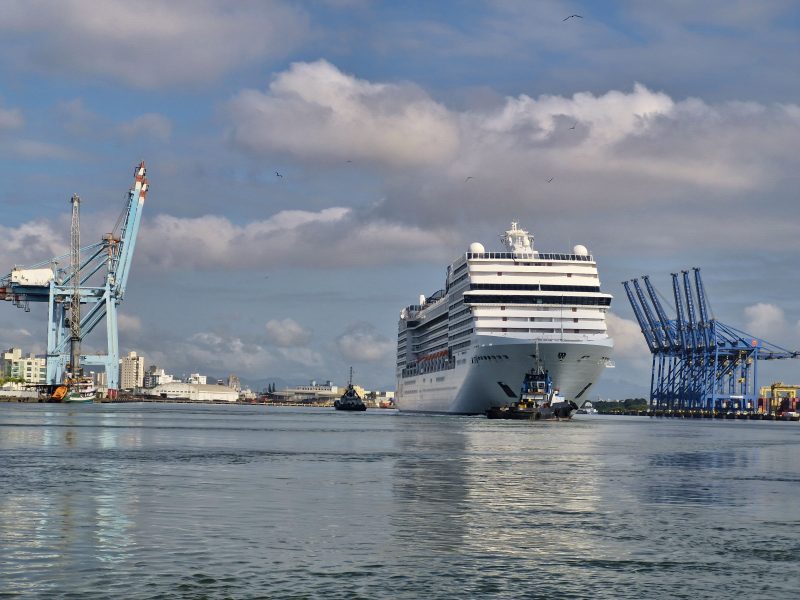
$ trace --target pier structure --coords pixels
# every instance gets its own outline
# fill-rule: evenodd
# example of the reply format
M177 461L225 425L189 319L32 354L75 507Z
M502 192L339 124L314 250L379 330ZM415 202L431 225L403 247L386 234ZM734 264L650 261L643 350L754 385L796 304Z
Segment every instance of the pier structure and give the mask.
M117 308L124 297L141 219L142 210L148 189L145 164L141 162L135 169L133 185L129 191L127 201L112 231L103 235L101 241L79 248L78 196L72 196L71 248L69 253L23 267L15 266L8 275L0 276L0 300L8 301L30 313L30 302L47 303L47 385L54 386L64 383L70 377L70 371L82 365L97 365L105 368L109 398L115 398L119 389L119 352L117 318ZM105 319L107 354L80 354L80 342ZM86 305L88 309L82 310L80 305Z
M741 413L755 413L759 410L758 361L799 358L800 352L785 349L719 321L711 315L699 268L693 268L694 286L688 270L672 274L672 293L675 304L673 317L668 316L660 297L647 275L642 276L643 288L638 279L623 282L623 286L652 356L652 367L649 405L651 414L671 414L684 411L711 414L724 412Z

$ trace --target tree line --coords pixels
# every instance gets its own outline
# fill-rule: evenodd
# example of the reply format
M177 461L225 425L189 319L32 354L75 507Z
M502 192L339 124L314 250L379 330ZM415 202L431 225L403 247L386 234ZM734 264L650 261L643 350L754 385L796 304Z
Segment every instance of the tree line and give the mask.
M592 406L597 409L598 413L605 414L616 414L634 410L641 411L646 411L648 408L648 400L644 398L628 398L630 399L611 401L596 401L592 402Z

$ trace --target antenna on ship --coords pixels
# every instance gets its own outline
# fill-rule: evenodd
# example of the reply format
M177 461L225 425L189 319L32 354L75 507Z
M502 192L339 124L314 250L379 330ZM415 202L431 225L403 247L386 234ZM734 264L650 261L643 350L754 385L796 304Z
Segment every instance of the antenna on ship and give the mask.
M348 387L352 387L353 374L353 370L352 366L350 366L349 373L349 380Z

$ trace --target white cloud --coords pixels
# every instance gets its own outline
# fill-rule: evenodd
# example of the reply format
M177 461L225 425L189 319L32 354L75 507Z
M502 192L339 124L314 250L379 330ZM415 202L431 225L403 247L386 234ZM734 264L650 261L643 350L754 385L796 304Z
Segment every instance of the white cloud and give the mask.
M321 367L325 364L321 354L309 348L297 347L292 348L286 347L278 347L278 352L283 358L294 363L307 367Z
M29 338L33 336L30 331L24 328L17 328L15 329L7 329L3 331L4 336L4 340L18 340L24 338ZM27 352L24 348L22 352Z
M279 320L269 320L265 325L267 338L278 346L285 347L306 346L309 342L311 338L311 332L294 320L290 318Z
M606 320L609 336L614 339L614 358L631 361L639 368L650 363L650 352L638 323L618 316L611 312L607 312Z
M303 10L281 1L232 3L209 0L140 0L136 2L121 0L63 0L56 2L41 0L6 0L3 5L0 29L7 44L6 60L23 68L33 67L66 75L77 74L100 75L138 87L149 88L212 81L226 72L257 61L283 56L306 38L308 30L307 18Z
M190 369L211 369L236 373L256 374L263 373L265 368L273 364L275 360L274 356L265 348L258 344L248 342L236 336L229 336L211 332L198 332L190 337L186 342L179 343L168 352L170 357L180 356L182 360L182 367Z
M322 60L314 63L296 63L276 77L267 92L243 91L228 105L232 139L242 148L261 157L282 151L303 162L328 164L352 159L377 162L384 166L386 194L372 217L394 223L419 224L425 230L453 226L454 215L468 224L482 222L485 218L520 219L534 212L539 220L560 226L566 213L577 217L570 233L596 218L634 219L647 210L650 221L681 219L681 227L667 229L668 237L653 228L634 227L627 244L660 240L675 248L699 236L690 229L708 217L727 219L730 224L701 231L700 243L749 221L742 215L756 204L750 199L743 211L730 211L720 216L720 204L728 207L756 193L769 197L768 206L787 201L786 176L800 168L800 105L747 102L710 103L696 98L677 99L637 83L631 90L532 97L524 94L508 98L491 107L457 110L445 107L417 89L359 79ZM760 209L752 240L768 232L776 216ZM685 219L687 208L676 210L678 202L691 208L693 219ZM594 227L592 237L605 234Z
M394 343L378 333L373 325L366 323L357 323L348 327L346 331L336 338L336 345L346 361L359 362L378 362L384 360L394 352Z
M508 177L504 163L517 170L521 164L540 165L544 170L534 169L543 174L548 172L557 177L562 186L567 173L571 182L584 177L624 176L629 186L632 180L679 183L715 189L749 189L756 186L770 172L768 156L779 158L783 149L797 144L780 133L780 129L791 124L789 111L782 107L769 107L753 103L733 103L710 105L698 99L674 100L667 95L636 83L631 93L613 90L601 95L578 93L571 97L551 96L508 98L501 107L487 111L469 111L461 114L462 161L477 171L480 165L488 163ZM760 150L753 151L753 142Z
M283 152L300 159L349 159L389 164L396 167L440 164L453 158L458 145L458 131L455 118L445 107L431 99L425 92L410 84L371 83L344 73L326 61L322 60L312 63L294 63L289 70L278 74L265 93L248 89L238 94L229 104L229 115L232 123L231 138L235 144L256 154Z
M166 142L170 139L172 131L172 125L170 120L162 115L154 113L147 113L119 126L119 130L122 136L129 139L141 136L146 136L162 142Z
M45 221L30 221L15 227L0 226L0 265L9 270L13 265L26 265L60 255L66 252L68 248L66 241L66 230L57 230L52 224Z
M443 251L454 237L450 234L378 220L362 222L356 218L348 208L333 207L316 212L295 210L279 212L265 220L236 225L224 217L212 215L190 218L161 215L145 221L140 232L140 241L137 245L137 260L148 266L167 269L175 267L200 269L269 267L274 265L329 266L368 265L405 262L418 259L437 260L446 255Z
M744 313L746 320L745 331L752 335L769 341L772 338L782 338L786 331L788 325L784 311L779 307L773 304L765 303L758 303L744 308Z
M118 312L117 319L118 329L120 333L129 334L139 333L142 328L141 319L136 316Z
M46 159L67 160L73 160L81 158L84 155L80 151L53 143L27 139L19 139L10 144L11 152L17 157L32 160Z
M281 150L303 160L357 159L378 161L395 167L444 165L448 186L470 174L529 191L531 174L564 176L567 164L571 181L613 175L642 180L678 183L723 190L753 188L771 173L771 159L783 159L788 148L797 148L797 106L734 102L713 105L694 98L679 101L637 83L630 92L613 90L601 95L579 92L570 97L546 95L534 98L524 94L508 99L493 109L454 111L448 109L414 86L368 82L344 73L326 61L296 63L276 77L266 93L250 90L241 91L229 104L232 140L245 149L260 155Z

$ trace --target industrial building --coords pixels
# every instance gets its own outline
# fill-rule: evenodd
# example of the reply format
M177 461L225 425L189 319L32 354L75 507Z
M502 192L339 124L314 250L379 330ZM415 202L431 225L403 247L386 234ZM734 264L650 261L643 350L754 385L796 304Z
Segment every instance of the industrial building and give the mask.
M184 399L199 402L212 402L216 401L237 402L239 398L239 392L226 386L218 385L201 384L178 382L172 382L157 386L151 390L148 391L148 395L170 399Z
M800 389L800 385L796 385L786 384L782 382L776 382L768 386L764 386L760 388L759 399L759 409L768 412L800 411L800 407L797 396Z
M318 403L325 404L332 403L344 393L345 389L334 384L330 381L320 384L313 380L307 385L301 385L271 392L270 397L276 402L301 403ZM366 404L375 406L392 405L394 400L394 391L380 391L372 392L354 384L354 389Z

